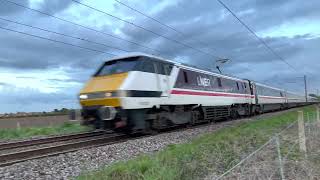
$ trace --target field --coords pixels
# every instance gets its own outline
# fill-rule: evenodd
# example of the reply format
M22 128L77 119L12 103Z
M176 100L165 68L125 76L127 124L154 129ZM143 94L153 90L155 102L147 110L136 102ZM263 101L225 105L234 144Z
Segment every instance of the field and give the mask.
M45 127L49 126L60 125L64 123L69 121L69 116L67 115L51 115L49 116L41 116L21 117L12 117L0 118L0 129L6 129L10 128L12 129L22 127L20 128L27 127Z
M26 138L41 136L56 135L61 134L74 133L83 131L87 131L90 129L87 127L82 126L78 123L64 122L63 124L50 126L44 127L30 127L14 129L0 129L0 141L5 140L19 139Z
M297 119L297 111L293 111L284 113L278 116L258 120L258 121L242 123L234 127L224 128L212 133L197 138L186 144L170 145L165 150L152 154L142 155L129 161L119 162L112 165L96 171L81 175L78 179L113 179L120 180L129 179L133 180L138 179L159 179L163 180L180 179L202 179L208 177L217 177L235 165L241 160L269 140L274 134L279 132ZM315 108L310 106L302 108L305 114L314 112Z

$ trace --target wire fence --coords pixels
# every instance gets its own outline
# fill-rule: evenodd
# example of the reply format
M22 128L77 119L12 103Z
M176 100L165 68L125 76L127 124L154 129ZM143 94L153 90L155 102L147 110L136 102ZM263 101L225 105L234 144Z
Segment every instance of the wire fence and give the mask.
M274 179L295 179L299 180L306 179L320 179L320 128L319 107L316 105L317 111L305 114L301 111L298 112L298 119L280 132L276 134L256 150L246 157L242 159L239 163L215 179L235 179L240 180L263 179L273 180Z

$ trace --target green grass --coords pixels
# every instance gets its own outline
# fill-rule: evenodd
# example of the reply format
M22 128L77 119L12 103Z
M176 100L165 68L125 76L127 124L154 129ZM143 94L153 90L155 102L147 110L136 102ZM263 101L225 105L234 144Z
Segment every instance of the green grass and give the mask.
M35 136L52 135L64 134L73 133L89 130L91 129L89 128L81 125L77 123L73 123L67 122L61 125L45 127L32 127L28 128L12 129L0 129L0 139L18 139L31 137Z
M205 176L209 173L221 174L228 169L232 167L240 161L244 157L266 142L271 136L290 124L297 119L297 111L289 112L273 117L259 120L252 122L242 123L234 127L224 128L210 134L207 134L195 139L191 142L186 144L171 145L159 152L152 155L143 155L128 161L122 161L96 171L84 173L76 179L85 180L107 179L124 180L131 180L142 179L151 180L155 179L159 180L198 179ZM313 107L302 108L305 113L314 111Z

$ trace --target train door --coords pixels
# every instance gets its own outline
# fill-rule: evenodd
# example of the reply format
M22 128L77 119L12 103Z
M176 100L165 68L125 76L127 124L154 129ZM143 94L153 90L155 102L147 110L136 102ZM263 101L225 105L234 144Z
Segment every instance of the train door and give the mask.
M251 81L249 81L250 85L251 96L252 95L254 95L254 99L255 97L254 102L251 103L256 104L258 104L258 98L257 89L255 83Z
M258 93L255 83L253 83L254 91L255 104L259 104L259 102L258 99L259 101L258 97Z
M155 62L157 75L158 83L158 87L161 92L162 92L161 96L164 97L168 97L170 95L169 90L169 81L168 70L167 64L160 62Z
M166 76L165 77L166 81L165 88L166 93L168 96L169 98L170 96L170 87L171 83L170 81L170 77L173 67L173 65L171 64L164 64L164 68Z

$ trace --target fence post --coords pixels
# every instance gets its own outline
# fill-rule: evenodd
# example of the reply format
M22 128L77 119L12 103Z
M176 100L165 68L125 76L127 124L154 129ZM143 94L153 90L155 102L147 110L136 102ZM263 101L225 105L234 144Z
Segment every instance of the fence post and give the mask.
M304 121L304 116L303 111L298 111L298 129L299 139L299 143L300 151L306 156L307 149L306 148L305 130Z
M70 110L69 113L69 120L76 120L76 114L75 110Z
M279 136L276 136L275 140L276 140L277 151L278 155L279 165L280 170L281 180L285 180L284 172L283 167L282 157L281 154L280 143Z
M20 122L18 120L17 125L18 126L16 126L19 131L21 128Z
M80 109L76 109L76 120L81 120L82 116L81 115L81 110Z
M316 105L316 117L317 115L316 119L316 123L318 126L319 129L320 127L320 110L319 105Z

